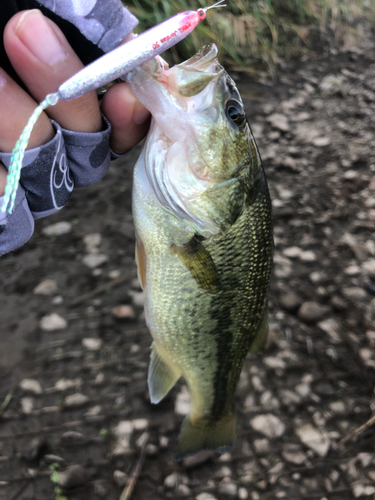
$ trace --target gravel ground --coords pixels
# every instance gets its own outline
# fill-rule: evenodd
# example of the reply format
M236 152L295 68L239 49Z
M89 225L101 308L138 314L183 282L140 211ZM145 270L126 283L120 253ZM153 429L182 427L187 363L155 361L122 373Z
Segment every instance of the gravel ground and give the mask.
M375 497L375 417L375 239L375 38L370 35L363 45L346 52L333 53L284 68L275 83L264 73L254 80L238 75L238 83L264 163L273 200L275 240L275 266L270 295L270 334L265 354L247 356L237 392L238 436L233 448L222 456L208 452L177 464L173 455L181 421L188 410L189 396L182 381L160 405L150 406L146 382L151 339L143 320L143 300L134 263L134 234L131 212L131 171L140 149L115 164L101 184L77 192L62 213L38 222L35 235L25 247L0 260L1 337L0 344L0 500L119 499L124 486L134 479L133 500L183 498L188 500L261 499L296 499L340 500Z

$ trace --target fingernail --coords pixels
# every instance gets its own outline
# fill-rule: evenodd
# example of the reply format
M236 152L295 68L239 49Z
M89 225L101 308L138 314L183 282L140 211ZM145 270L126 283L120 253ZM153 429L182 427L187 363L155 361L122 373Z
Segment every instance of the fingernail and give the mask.
M0 87L4 86L7 82L6 75L5 77L5 72L4 72L1 67L0 70Z
M45 64L52 65L65 59L67 55L46 19L39 10L35 9L26 12L22 15L15 29L15 31L21 41L35 57Z
M147 108L146 108L140 103L134 105L133 116L132 118L134 123L139 125L144 123L149 117L150 113Z

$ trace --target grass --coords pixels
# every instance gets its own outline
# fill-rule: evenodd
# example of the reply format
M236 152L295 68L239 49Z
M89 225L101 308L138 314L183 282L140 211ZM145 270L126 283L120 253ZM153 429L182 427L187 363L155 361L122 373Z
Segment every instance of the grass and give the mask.
M245 69L260 63L272 68L280 58L288 58L300 55L309 50L313 50L312 34L324 44L329 39L331 44L336 47L349 46L356 42L362 35L359 27L355 28L359 20L366 20L375 26L375 0L227 0L227 7L208 11L206 19L183 41L173 48L165 58L174 63L189 58L203 45L214 42L218 45L220 53L220 61L232 68L239 67ZM215 1L196 0L127 0L123 2L141 23L136 31L141 32L184 10L193 10L213 4Z

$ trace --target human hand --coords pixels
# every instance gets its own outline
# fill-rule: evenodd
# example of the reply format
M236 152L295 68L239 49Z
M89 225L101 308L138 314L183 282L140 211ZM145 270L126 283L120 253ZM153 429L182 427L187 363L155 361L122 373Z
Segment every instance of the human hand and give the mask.
M27 121L38 103L49 93L55 92L58 86L83 67L83 65L56 24L44 16L37 10L18 12L8 23L4 32L4 45L11 63L28 90L31 96L13 81L4 71L0 68L0 101L2 105L0 109L0 151L11 152ZM102 99L102 109L112 126L110 145L114 152L120 154L126 152L141 140L147 134L149 113L132 94L126 83L121 83L110 88ZM79 132L99 132L103 126L96 92L91 92L71 101L58 103L55 107L49 108L40 117L30 137L28 150L49 142L56 133L49 118L53 119L64 129ZM0 197L4 194L7 173L5 167L0 164Z

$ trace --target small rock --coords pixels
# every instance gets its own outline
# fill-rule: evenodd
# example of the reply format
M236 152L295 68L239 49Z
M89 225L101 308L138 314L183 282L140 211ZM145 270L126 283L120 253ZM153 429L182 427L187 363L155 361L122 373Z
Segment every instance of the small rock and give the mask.
M310 119L311 118L311 114L309 112L303 111L296 114L291 117L292 121L299 122L305 121Z
M119 277L120 277L121 273L121 271L117 269L113 270L108 273L108 275L111 279L115 279Z
M157 446L151 443L146 446L146 452L147 456L151 457L155 457L158 455L159 451Z
M91 233L93 234L86 235L84 238L84 242L86 247L87 253L97 253L97 247L100 245L102 238L100 233Z
M312 108L317 110L321 110L324 106L325 105L323 100L321 99L313 99L311 102L311 104Z
M123 435L116 440L114 444L112 453L114 456L123 455L128 455L132 453L133 452L130 443L130 439L131 435Z
M85 395L80 393L76 393L65 397L64 402L64 406L71 407L77 407L85 405L89 400L89 398Z
M133 303L135 306L142 307L144 306L145 298L144 292L138 292L130 290L129 293L129 294L132 298Z
M74 431L67 431L61 435L61 441L64 443L76 443L84 441L85 439L84 435L82 433Z
M295 405L299 404L301 401L301 396L292 391L288 390L289 389L284 389L279 392L279 396L282 402L282 404L286 406Z
M356 498L363 496L369 496L375 494L375 486L359 484L353 484L352 489L353 493Z
M31 464L37 465L48 450L49 447L47 442L44 437L37 437L32 439L26 451L22 454L22 458L27 462Z
M287 311L294 312L296 312L300 306L302 302L301 298L291 291L287 291L289 292L284 293L280 296L279 303L280 301L280 306Z
M134 429L134 425L132 421L121 421L113 428L112 432L117 436L119 436L128 435L132 433Z
M375 331L371 330L367 330L369 331L366 331L366 336L368 340L370 343L371 344L375 344Z
M72 225L71 223L66 221L62 221L48 226L42 229L42 233L46 235L47 236L58 236L69 233L71 231Z
M204 492L202 493L201 493L195 497L195 500L217 500L216 497L209 493Z
M55 296L51 301L51 304L56 305L61 305L63 302L63 297L59 295Z
M67 489L71 489L79 487L85 484L91 479L91 475L88 470L84 467L80 465L74 465L69 467L63 471L58 472L58 477L57 484L63 488Z
M175 472L165 478L164 482L164 486L167 488L175 488L177 485L179 481L179 475Z
M184 385L183 385L178 395L177 396L175 404L175 413L179 415L186 416L190 412L191 400L190 394L186 386Z
M342 289L342 293L346 299L354 301L365 299L367 295L365 290L359 287L347 287L349 288L344 288Z
M248 499L248 492L244 487L240 487L238 490L238 496L239 500L244 500Z
M316 261L316 256L314 252L309 250L305 251L303 251L301 252L299 257L302 262L312 262Z
M360 349L359 350L359 354L362 359L367 366L372 366L374 365L374 361L372 359L374 354L372 349L365 347Z
M342 94L343 92L343 88L344 76L340 75L329 74L324 77L321 82L319 86L320 91L325 95Z
M54 331L67 328L67 321L59 315L56 313L51 313L51 314L44 316L40 321L40 326L42 330L47 331Z
M89 418L99 416L102 410L102 409L101 405L95 405L87 411L84 415L85 418Z
M111 309L112 314L117 318L122 319L134 319L135 317L135 313L134 308L130 305L123 304L125 305L120 305L115 307Z
M231 469L227 466L222 466L220 469L215 472L214 477L221 479L225 477L229 477L233 474L232 473Z
M346 407L344 403L341 401L333 401L335 402L331 402L329 406L332 411L337 414L343 413L346 411Z
M32 413L32 412L34 408L35 402L34 398L28 397L24 397L22 398L21 399L21 404L22 412L27 415Z
M375 259L370 259L368 260L362 264L362 267L363 269L369 277L374 278L375 278Z
M335 389L332 384L329 383L324 381L319 381L314 387L314 392L320 396L330 397L334 395L335 393Z
M301 255L302 249L296 246L292 246L292 247L285 248L282 253L287 257L290 258L297 258Z
M232 457L230 452L225 452L219 456L217 460L222 463L232 462ZM247 445L247 442L243 442L246 443Z
M176 489L176 495L183 496L189 496L191 493L191 491L189 487L185 484L179 484Z
M321 131L316 128L312 127L311 124L302 122L303 123L298 123L298 124L295 129L295 134L297 138L298 139L302 142L307 143L312 143L314 139L315 139L321 135Z
M318 327L330 336L332 341L335 343L339 343L341 340L339 332L340 332L340 328L338 322L333 318L328 318L328 319L321 321L317 324Z
M348 305L341 297L335 295L335 296L332 297L330 301L332 306L335 310L340 312L346 309L347 309Z
M237 496L237 486L230 478L226 477L221 482L218 487L218 491L219 493L231 496Z
M57 285L56 281L55 281L51 279L46 279L38 284L33 290L34 294L41 295L49 296L54 294L56 293L58 288Z
M134 430L139 431L141 431L147 429L149 425L149 421L147 419L141 418L140 419L136 419L132 422Z
M128 478L128 475L124 472L119 470L115 470L113 474L114 482L120 487L124 487L127 482Z
M20 383L19 385L22 390L34 393L35 394L39 395L43 393L43 390L40 383L37 380L33 379L23 379Z
M269 452L270 448L270 444L268 440L266 439L255 439L253 442L254 447L257 453L260 454L264 454Z
M168 447L169 443L169 438L166 436L160 436L159 440L160 448L165 449Z
M268 356L263 358L263 362L268 368L275 369L280 369L282 370L286 368L286 364L285 361L278 357L274 356Z
M324 147L330 144L331 143L331 139L327 136L323 136L319 137L316 137L312 142L315 146L320 147Z
M82 262L88 267L92 269L94 269L100 266L106 262L108 261L108 256L104 254L95 253L91 253L84 256Z
M364 452L362 452L357 455L357 459L361 462L361 465L365 468L366 468L373 462L374 456L373 454Z
M79 378L75 379L61 379L56 382L54 388L59 391L64 391L71 388L76 388L81 386L83 381Z
M214 455L214 452L211 450L203 450L195 454L184 459L183 463L183 467L188 468L192 468L202 464L206 462L211 459Z
M307 382L302 382L295 387L297 393L300 397L305 398L310 395L311 392L311 388L309 383Z
M327 278L325 274L319 271L313 271L309 276L310 281L314 284L318 284L324 282ZM315 259L315 256L314 257Z
M322 319L324 315L328 313L330 309L329 306L325 306L315 302L310 301L302 304L299 309L298 314L299 318L305 322L310 323L314 323Z
M44 462L45 460L46 464L50 464L54 463L63 464L65 461L65 459L57 455L53 454L48 454L44 455Z
M269 438L279 437L283 434L285 430L285 426L279 418L272 414L263 414L257 416L250 420L250 424L254 430L263 434Z
M302 465L307 459L307 454L303 453L299 445L289 444L291 445L285 445L283 450L282 453L283 458L287 461L296 465Z
M283 132L287 132L290 128L287 116L279 113L275 113L275 114L270 115L267 119L273 127Z
M365 320L367 324L368 328L372 328L374 326L375 322L375 297L371 302L367 304L365 314Z
M344 269L344 274L348 276L354 276L359 274L361 270L360 267L354 264L349 266Z
M326 456L329 450L330 446L330 440L327 435L327 434L317 429L310 424L306 424L296 429L296 432L301 442L318 454L318 455L322 457Z
M148 441L150 436L148 432L143 432L136 441L135 443L138 448L142 448L147 442Z
M94 481L91 483L94 488L94 497L95 499L100 498L102 498L106 500L109 498L110 494L110 488L112 492L113 491L111 486L109 485L108 481L103 479L104 480L98 480Z
M300 170L297 160L291 157L286 157L280 161L280 166L281 166L292 171L297 172Z
M82 339L82 344L85 349L89 351L97 351L101 349L102 345L102 340L98 338L86 338Z

